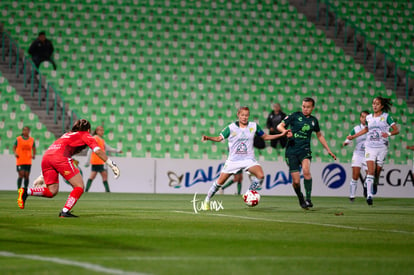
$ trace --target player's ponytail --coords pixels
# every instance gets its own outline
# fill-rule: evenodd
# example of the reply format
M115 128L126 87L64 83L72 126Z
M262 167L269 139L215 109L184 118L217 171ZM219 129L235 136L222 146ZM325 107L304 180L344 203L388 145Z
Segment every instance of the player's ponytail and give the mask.
M86 131L90 130L91 126L89 122L90 121L88 121L84 119L80 119L75 122L72 127L72 132L85 131Z
M378 99L381 103L381 104L383 107L382 111L387 113L391 110L391 106L393 105L391 102L391 98L384 98L380 96L376 97L376 99Z

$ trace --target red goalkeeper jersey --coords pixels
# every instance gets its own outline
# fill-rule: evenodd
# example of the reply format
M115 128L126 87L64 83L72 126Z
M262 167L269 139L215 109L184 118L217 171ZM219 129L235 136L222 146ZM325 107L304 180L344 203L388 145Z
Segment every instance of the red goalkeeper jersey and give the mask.
M50 154L58 156L62 156L70 158L74 155L80 152L88 146L93 150L97 147L99 147L95 139L91 136L89 132L85 131L80 131L78 132L73 132L67 133L63 135L58 139L49 147L45 153L46 154L50 155Z

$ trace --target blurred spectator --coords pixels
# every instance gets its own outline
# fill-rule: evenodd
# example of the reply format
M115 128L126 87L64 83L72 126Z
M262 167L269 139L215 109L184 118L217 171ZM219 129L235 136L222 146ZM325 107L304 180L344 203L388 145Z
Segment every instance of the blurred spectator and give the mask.
M56 69L56 65L52 57L53 52L54 50L52 42L46 38L45 32L41 31L43 32L39 32L38 38L34 41L32 43L30 46L28 51L31 56L34 63L37 68L39 69L40 64L45 61L51 62L55 71Z
M279 103L275 103L273 106L273 110L272 111L269 115L267 119L267 126L269 130L269 134L273 135L276 134L280 134L280 133L277 129L277 127L283 120L286 116L287 115L283 112ZM277 148L277 144L280 143L281 147L285 149L287 142L287 136L283 136L277 139L271 140L271 145L273 148Z

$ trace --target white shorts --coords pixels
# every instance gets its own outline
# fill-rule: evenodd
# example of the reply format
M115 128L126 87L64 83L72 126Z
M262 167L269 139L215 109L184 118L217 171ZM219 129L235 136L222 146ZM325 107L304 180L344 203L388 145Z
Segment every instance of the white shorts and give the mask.
M388 151L388 147L376 148L365 147L365 157L366 161L374 161L378 166L383 167L384 161L387 155Z
M367 169L366 164L365 158L364 154L359 153L355 152L354 151L352 158L352 163L351 167L359 167L365 170Z
M249 160L233 161L227 160L224 165L222 169L221 173L234 174L235 174L240 171L245 171L254 166L261 165L254 159L247 159Z

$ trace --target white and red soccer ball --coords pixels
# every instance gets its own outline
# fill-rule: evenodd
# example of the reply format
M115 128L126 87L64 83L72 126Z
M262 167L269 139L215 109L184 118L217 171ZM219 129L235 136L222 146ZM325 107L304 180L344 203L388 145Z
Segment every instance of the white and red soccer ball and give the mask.
M256 191L252 190L248 190L243 196L244 202L245 202L247 206L252 207L257 206L260 200L260 194Z

